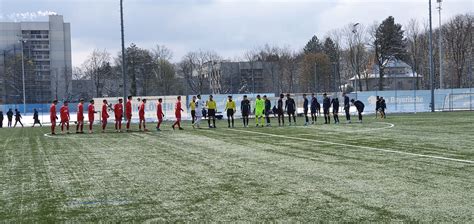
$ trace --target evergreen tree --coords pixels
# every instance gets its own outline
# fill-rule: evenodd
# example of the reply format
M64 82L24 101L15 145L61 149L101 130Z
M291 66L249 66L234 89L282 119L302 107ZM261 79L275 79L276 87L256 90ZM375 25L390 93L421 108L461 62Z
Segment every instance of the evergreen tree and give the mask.
M323 47L316 35L314 35L311 39L306 45L303 50L305 54L312 53L321 53L323 51Z
M401 24L396 24L393 17L391 15L380 24L375 32L375 38L374 42L375 54L376 62L379 68L379 90L383 90L384 69L387 61L392 58L403 60L407 55L405 47L404 30L403 32Z

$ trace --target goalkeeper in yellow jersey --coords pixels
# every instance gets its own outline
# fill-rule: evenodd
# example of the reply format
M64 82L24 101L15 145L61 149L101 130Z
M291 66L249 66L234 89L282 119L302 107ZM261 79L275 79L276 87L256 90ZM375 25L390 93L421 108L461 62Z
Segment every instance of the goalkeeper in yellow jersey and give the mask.
M256 127L260 126L259 125L259 121L260 123L263 128L264 124L264 119L265 101L262 99L261 99L260 95L257 95L257 98L255 102L255 109Z
M227 117L228 121L228 128L234 128L234 114L236 110L236 106L235 101L232 100L232 96L229 95L226 104ZM232 122L232 127L231 125Z

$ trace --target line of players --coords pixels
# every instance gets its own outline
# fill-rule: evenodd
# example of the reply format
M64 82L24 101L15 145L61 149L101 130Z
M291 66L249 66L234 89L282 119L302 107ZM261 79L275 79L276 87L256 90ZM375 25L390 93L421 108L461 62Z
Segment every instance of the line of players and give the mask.
M285 103L283 103L285 95L281 94L276 106L272 108L270 100L264 95L262 99L260 95L256 97L253 111L255 115L256 125L263 127L266 121L266 126L270 126L270 114L274 114L278 119L279 126L285 126L285 110L287 113L290 127L293 121L296 126L296 104L294 99L287 93ZM216 119L217 105L211 94L205 104L200 95L194 96L190 104L193 128L200 128L202 117L207 118L209 128L216 128ZM123 112L123 102L120 98L117 103L111 108L115 117L115 132L122 132L122 122L124 114L126 119L126 132L130 131L130 124L132 117L132 96L128 96L125 108L125 115ZM310 112L311 120L311 124L317 123L317 116L320 112L320 104L313 93L310 103L306 94L303 94L303 108L305 120L305 125L309 125L309 121L308 112ZM323 105L323 112L325 120L325 124L330 124L331 120L330 111L332 105L333 111L334 123L339 124L339 103L338 98L330 99L324 92ZM362 113L364 109L364 104L360 101L353 99L349 102L349 97L343 93L344 101L344 106L347 122L350 123L350 102L356 107L359 117L359 122L362 122ZM69 133L69 123L71 119L69 111L69 102L66 100L60 109L60 120L61 132ZM243 124L244 128L249 126L249 118L252 112L250 102L245 94L240 107L242 115ZM229 128L234 127L234 115L236 111L236 105L231 96L228 96L225 109ZM84 133L83 129L84 125L84 99L80 99L77 109L76 134ZM174 129L184 130L181 126L181 113L183 112L180 95L178 96L175 106L175 116L176 120L171 127ZM138 109L139 119L139 130L147 131L145 117L145 109L146 99L142 99ZM101 113L101 124L102 132L105 132L109 116L108 112L109 106L108 102L104 98ZM93 126L96 112L94 100L90 100L88 108L89 133L93 133ZM58 102L55 99L50 107L51 134L55 135L56 122L58 119L56 112L56 106ZM162 98L159 97L156 108L157 123L156 130L160 131L164 116L162 104Z
M272 109L271 101L264 95L262 99L260 95L256 95L253 112L255 116L256 127L267 125L265 126L271 126L270 121L270 115L273 114L277 117L279 126L285 126L285 110L288 116L288 120L290 127L293 122L296 126L296 105L295 101L290 94L286 94L286 101L284 94L280 94L280 98ZM208 119L208 128L216 128L215 124L216 114L216 104L211 94L209 100L204 103L200 95L193 96L190 106L193 128L200 128L202 117L206 118L206 109L207 107ZM309 119L308 112L310 112L311 120L311 124L316 124L317 120L317 115L320 114L321 106L313 92L310 102L306 94L303 94L303 108L305 120L305 126L310 124ZM331 106L335 123L339 124L339 102L338 98L330 99L324 92L323 105L323 112L325 120L325 124L330 124L331 120L330 111ZM344 100L344 106L347 122L351 123L349 110L351 102L356 108L359 115L359 122L362 122L362 113L365 107L362 102L354 99L350 100L346 94L343 94ZM245 94L240 106L244 128L249 126L249 118L252 111L250 101ZM228 96L225 109L229 128L234 128L234 115L236 111L236 105L231 96Z

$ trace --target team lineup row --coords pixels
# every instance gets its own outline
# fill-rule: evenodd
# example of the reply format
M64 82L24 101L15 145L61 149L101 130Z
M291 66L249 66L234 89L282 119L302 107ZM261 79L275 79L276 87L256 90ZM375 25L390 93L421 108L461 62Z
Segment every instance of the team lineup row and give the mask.
M240 107L244 127L249 127L249 118L252 113L255 115L256 127L270 126L270 115L273 114L278 118L278 126L285 126L285 111L288 116L289 125L296 124L296 105L295 100L288 93L285 101L285 94L281 94L276 106L272 107L271 102L266 96L257 95L252 110L251 103L247 96L243 97ZM216 120L217 104L211 94L205 104L200 95L193 96L189 106L191 111L192 123L192 127L200 130L202 118L207 118L209 128L216 128ZM112 109L115 119L115 128L116 132L122 132L122 121L125 115L126 123L126 131L130 131L130 125L132 117L132 96L128 96L124 111L123 104L123 100L119 99ZM321 105L313 93L310 100L303 93L303 108L305 120L304 125L310 125L308 113L311 115L311 124L315 124L317 120L317 115L321 109ZM331 122L330 110L331 106L335 125L339 123L339 119L338 115L340 106L338 98L330 99L324 92L322 107L325 121L324 125ZM364 104L358 100L351 99L345 94L343 94L344 101L343 106L345 112L347 123L351 122L349 110L351 103L357 108L359 122L362 122L362 113L364 110ZM61 132L69 133L69 124L70 120L69 107L69 102L65 101L60 109L60 118ZM228 96L225 108L229 128L234 128L234 115L237 109L235 101L233 101L232 96ZM180 96L178 96L174 108L175 121L171 127L174 129L184 130L181 126L181 114L183 110ZM77 106L77 120L76 133L84 133L83 129L84 123L84 99L81 99ZM145 110L146 99L142 99L138 109L139 119L139 131L149 131L146 127ZM108 110L109 106L107 100L104 99L101 112L101 126L102 132L105 132L108 122L109 115ZM56 111L57 100L54 100L50 108L51 134L55 135L56 123L58 119ZM93 126L96 112L94 100L90 100L88 109L89 133L93 133ZM156 111L157 123L156 130L160 131L164 116L162 105L163 101L160 97L157 102Z

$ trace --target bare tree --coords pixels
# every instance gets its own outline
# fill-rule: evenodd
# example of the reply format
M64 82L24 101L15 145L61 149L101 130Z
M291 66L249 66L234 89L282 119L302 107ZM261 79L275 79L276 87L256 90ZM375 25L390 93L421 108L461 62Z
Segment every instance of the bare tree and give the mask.
M344 35L344 39L346 43L347 47L346 59L351 69L356 76L356 80L355 81L359 80L358 86L354 86L362 92L362 86L360 82L365 71L365 69L368 63L368 53L366 48L367 40L367 28L362 24L349 24L343 29ZM368 88L368 85L365 86Z
M473 27L474 19L472 15L468 14L464 15L457 15L446 24L444 30L443 35L445 42L447 46L447 58L453 65L456 77L455 76L456 87L461 88L463 85L463 77L468 58L470 57L470 52L473 46L472 36L473 34Z
M102 50L94 49L94 50L85 62L83 63L82 68L85 74L85 76L92 80L94 84L95 89L96 97L102 96L102 90L104 85L104 81L106 77L110 71L108 68L110 68L110 62L111 56L106 50Z
M416 77L415 85L415 89L419 89L419 73L417 72L419 64L421 59L420 44L420 29L418 21L415 19L411 19L408 23L406 30L407 39L408 45L407 43L408 52L410 59L409 63L410 63L413 76Z
M253 49L245 52L244 55L245 60L249 63L250 67L251 85L251 92L254 93L255 93L255 70L255 65L258 60L258 51L254 49Z

